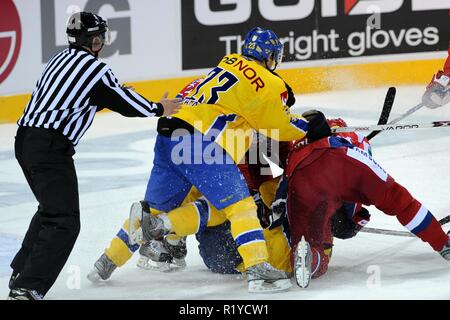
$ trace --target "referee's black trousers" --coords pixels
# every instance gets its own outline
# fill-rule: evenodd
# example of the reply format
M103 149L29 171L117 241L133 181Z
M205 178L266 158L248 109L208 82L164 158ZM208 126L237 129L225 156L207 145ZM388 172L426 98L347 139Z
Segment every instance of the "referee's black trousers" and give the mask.
M75 152L72 144L65 136L54 130L36 128L18 127L15 143L15 154L30 187L39 204L37 211L32 219L20 249L11 263L13 274L19 274L12 287L23 288L35 290L45 295L54 283L65 264L72 250L80 229L79 202L77 178L72 156Z

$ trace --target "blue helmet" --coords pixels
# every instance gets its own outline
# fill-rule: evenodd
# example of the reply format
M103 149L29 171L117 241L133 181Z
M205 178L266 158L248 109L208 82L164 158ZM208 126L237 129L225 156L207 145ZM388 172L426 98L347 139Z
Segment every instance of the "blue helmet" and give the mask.
M245 38L243 46L243 54L246 56L252 57L259 61L266 61L270 56L275 61L277 65L281 63L283 55L283 45L273 31L260 28L261 27L255 27L248 32Z

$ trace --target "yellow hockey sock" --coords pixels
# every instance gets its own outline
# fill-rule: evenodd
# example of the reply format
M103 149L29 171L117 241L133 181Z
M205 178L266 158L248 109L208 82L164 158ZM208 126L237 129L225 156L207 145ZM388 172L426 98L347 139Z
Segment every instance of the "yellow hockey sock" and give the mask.
M258 218L257 217L256 206L252 197L248 197L234 204L223 209L223 211L231 224L231 233L238 247L238 251L242 258L244 263L244 267L247 268L263 262L268 261L268 253L265 240L264 239L263 231Z

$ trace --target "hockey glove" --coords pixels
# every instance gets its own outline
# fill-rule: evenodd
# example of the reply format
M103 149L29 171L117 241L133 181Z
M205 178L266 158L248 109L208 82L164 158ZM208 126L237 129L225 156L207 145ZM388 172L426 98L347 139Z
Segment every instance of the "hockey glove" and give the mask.
M432 109L440 107L446 105L450 100L450 75L446 74L442 71L438 71L433 77L432 81L430 83L427 87L425 92L422 97L422 103L427 107Z
M251 191L254 200L256 205L257 205L257 215L259 220L262 227L265 228L269 225L269 220L267 210L265 205L261 197L259 192L255 191Z
M329 126L323 113L317 110L309 110L301 115L308 121L308 131L306 135L308 142L313 142L315 141L331 135L331 130Z
M276 200L272 203L271 209L269 230L270 229L272 229L282 225L287 217L287 202L285 198L281 198Z
M340 239L347 239L352 238L368 223L370 219L370 215L367 209L361 208L351 219L345 209L345 206L343 206L337 210L335 214L331 219L331 227L333 236Z

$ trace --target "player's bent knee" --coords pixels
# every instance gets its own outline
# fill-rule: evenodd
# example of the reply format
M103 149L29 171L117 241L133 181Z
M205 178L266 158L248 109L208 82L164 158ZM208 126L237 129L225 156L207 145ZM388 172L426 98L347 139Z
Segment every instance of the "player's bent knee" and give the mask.
M196 237L199 242L199 249L200 255L207 268L216 273L227 274L235 274L239 272L236 269L238 265L243 261L237 250L236 245L230 231L230 223L227 222L223 224L215 227L208 227L202 232L197 234Z
M232 216L237 213L242 214L240 213L249 212L255 212L256 214L257 207L252 197L248 197L246 198L241 200L221 210L225 213L225 215L228 217Z

